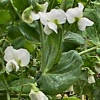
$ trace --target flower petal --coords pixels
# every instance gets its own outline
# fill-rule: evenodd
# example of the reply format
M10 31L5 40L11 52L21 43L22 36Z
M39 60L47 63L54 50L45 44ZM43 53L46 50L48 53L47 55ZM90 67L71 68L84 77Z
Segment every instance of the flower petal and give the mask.
M79 2L79 7L71 8L66 11L66 13L67 19L70 24L74 23L76 20L76 18L81 18L83 15L83 10L84 6L80 3Z
M12 46L8 46L5 50L4 54L5 52L4 59L7 63L8 62L11 60L16 59L16 48L15 50Z
M19 70L19 67L16 61L14 60L10 60L6 65L6 71L8 74L14 70L15 68L16 72Z
M49 35L54 31L56 34L57 32L57 25L51 22L47 22L49 23L44 27L44 32L48 35Z
M85 6L81 3L78 3L78 8L80 8L83 12L84 7Z
M29 64L30 60L30 56L29 52L25 49L18 49L17 52L18 62L19 60L20 66L27 66Z
M48 100L48 97L42 92L40 91L36 92L35 93L32 89L29 95L29 96L31 99L32 100Z
M48 26L47 24L44 28L44 31L46 35L49 35L53 32Z
M82 18L78 21L78 26L81 31L85 31L86 27L89 26L91 26L95 23L93 22L87 18L84 17Z
M27 66L30 60L30 56L29 52L25 49L19 49L17 50L15 49L11 46L10 46L6 48L4 57L5 61L10 62L8 61L13 60L17 62L17 64L20 64L20 66Z
M48 16L47 18L48 14L49 13L39 12L40 17L40 21L43 25L47 25L48 21Z
M48 13L48 17L47 15L49 21L52 22L56 22L57 20L57 24L64 24L66 21L66 16L65 12L61 9L53 9Z
M90 84L95 83L95 79L93 75L89 75L88 78L88 83Z
M56 33L57 33L57 25L51 22L48 22L48 27Z
M38 20L39 20L40 17L39 14L32 11L31 14L32 19L33 21Z

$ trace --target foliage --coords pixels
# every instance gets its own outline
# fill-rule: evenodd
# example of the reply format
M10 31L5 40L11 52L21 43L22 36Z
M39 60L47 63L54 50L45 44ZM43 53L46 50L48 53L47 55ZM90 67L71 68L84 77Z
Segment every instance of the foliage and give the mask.
M99 36L100 30L100 0L0 0L0 100L20 100L24 98L25 100L29 100L29 94L32 88L33 84L36 84L36 86L39 90L44 92L50 100L56 100L57 94L61 94L61 100L80 100L83 94L89 100L99 100L100 98L100 74L99 76L100 68L100 34ZM23 20L22 15L25 10L29 7L32 6L32 11L33 9L36 13L41 8L39 4L45 4L43 3L48 2L48 7L47 11L49 12L53 9L62 9L66 12L69 8L73 8L78 6L76 5L80 2L84 4L84 16L88 18L94 22L94 25L90 27L86 28L85 32L78 29L77 22L70 24L67 22L62 25L61 24L57 25L58 33L56 34L53 30L52 34L48 35L43 31L44 25L39 21L41 20L35 20L31 23L27 23ZM25 67L21 67L18 72L13 71L9 74L6 73L6 63L4 59L5 51L4 53L5 49L9 46L13 46L16 50L17 49L23 48L28 50L30 54L30 64ZM68 92L66 93L66 89L67 91L73 84L75 96L70 97ZM96 83L89 84L88 79L91 74L94 78ZM65 93L69 97L64 97Z

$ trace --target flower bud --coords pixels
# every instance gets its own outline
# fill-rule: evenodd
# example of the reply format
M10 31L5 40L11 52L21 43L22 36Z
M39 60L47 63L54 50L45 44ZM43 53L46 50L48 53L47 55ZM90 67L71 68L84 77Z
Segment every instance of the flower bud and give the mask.
M39 91L36 92L32 89L29 95L30 99L33 100L48 100L48 98L43 92Z

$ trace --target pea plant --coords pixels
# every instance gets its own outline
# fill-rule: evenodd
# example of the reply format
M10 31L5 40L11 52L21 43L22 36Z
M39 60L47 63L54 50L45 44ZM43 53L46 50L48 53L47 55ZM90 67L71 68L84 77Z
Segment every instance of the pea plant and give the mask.
M0 100L100 100L100 0L0 0Z

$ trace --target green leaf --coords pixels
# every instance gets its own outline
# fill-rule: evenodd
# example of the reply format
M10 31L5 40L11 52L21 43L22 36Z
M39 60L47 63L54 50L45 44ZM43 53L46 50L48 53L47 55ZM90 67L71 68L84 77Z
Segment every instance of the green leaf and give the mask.
M65 35L64 40L64 44L63 42L64 50L64 51L68 51L69 50L74 49L79 46L82 45L86 44L85 43L85 41L83 37L79 34L71 32L69 32Z
M9 85L11 90L19 93L20 92L23 85L23 90L22 91L23 91L23 93L29 93L31 89L31 86L29 85L28 84L30 84L30 83L32 84L32 83L34 83L34 80L33 79L23 78L23 79L20 79L13 81ZM26 84L27 84L27 85Z
M52 70L53 65L57 63L59 59L61 52L61 45L62 33L61 32L57 34L53 33L52 34L48 36L47 34L46 36L44 32L42 41L43 42L42 47L43 47L42 50L42 59L41 63L42 63L41 69L43 73L48 72L51 68Z
M0 0L0 7L2 7L6 5L9 1L10 0Z
M19 29L21 33L22 33L24 37L31 41L35 42L39 42L40 38L39 32L35 29L36 28L31 27L25 23L20 23L19 25Z
M68 8L72 8L74 1L75 0L62 0L61 4L61 8L65 10L70 9Z
M48 73L43 73L39 80L39 84L41 89L42 90L48 94L56 94L61 93L66 90L80 78L81 72L81 67L83 63L83 62L79 54L75 51L71 51L63 53L60 60L57 65L54 65L51 71L47 72Z
M58 3L57 0L50 0L49 3L48 7L48 11L49 11L57 6Z
M29 41L23 37L19 37L15 39L12 43L13 47L14 45L14 48L18 49L21 48L25 48L30 52L32 53L35 49L35 44L31 41ZM20 43L17 42L21 41L20 42Z
M22 12L25 8L29 6L28 4L28 0L10 0L13 7L18 13L22 13Z
M92 27L88 27L85 33L84 31L83 34L85 34L85 36L87 36L95 45L99 45L100 43L100 33L99 35L100 31L100 23L99 19L100 21L100 16L99 11L100 13L100 8L96 8L95 6L95 9L88 9L90 8L85 9L85 11L84 16L85 16L94 22L94 25Z
M7 10L0 10L0 24L6 24L11 20L11 16L9 11Z
M13 40L21 36L22 36L22 35L19 29L18 30L18 25L12 25L8 27L8 37Z

